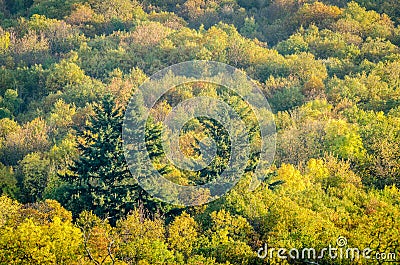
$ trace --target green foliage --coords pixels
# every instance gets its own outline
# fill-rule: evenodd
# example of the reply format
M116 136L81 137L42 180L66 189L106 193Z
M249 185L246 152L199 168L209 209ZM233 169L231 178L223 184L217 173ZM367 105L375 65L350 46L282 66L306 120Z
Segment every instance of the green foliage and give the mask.
M277 91L273 94L272 98L270 98L270 102L274 111L283 111L288 110L301 105L304 103L304 96L301 92L301 88L299 87L291 87L287 88L284 88Z
M244 24L242 28L240 29L240 33L245 36L249 38L256 38L258 35L258 25L253 16L250 18L245 18Z
M1 174L0 183L0 190L2 195L6 195L12 198L16 198L19 194L19 189L17 185L18 184L12 167L8 167L1 164L0 165L0 176Z
M361 137L358 133L358 128L355 126L351 126L341 119L336 121L329 121L326 125L325 129L326 135L326 141L327 149L337 155L341 158L348 159L362 159L365 153Z
M8 115L1 117L4 118L9 118L14 117L14 115L18 114L20 106L22 102L22 101L18 96L18 92L14 90L10 89L9 89L5 91L4 97L0 97L0 108L3 112L4 113L8 113Z
M383 112L363 111L356 108L356 109L348 113L351 121L357 120L360 125L359 131L363 141L366 150L369 155L367 161L361 167L367 172L372 172L367 174L366 173L365 182L370 183L374 183L374 186L383 188L386 185L391 185L397 183L398 179L398 170L399 166L398 161L399 152L398 131L399 120L398 117L389 115L387 117Z
M24 199L23 201L28 202L35 202L40 200L43 198L43 194L48 182L49 168L49 160L45 158L44 159L40 153L31 153L26 156L21 160L20 165L20 176L22 187Z
M280 42L276 47L279 53L285 55L299 53L303 52L307 52L309 49L308 43L304 40L304 37L299 34L294 34L296 35L289 36L291 37L287 40Z
M67 134L69 128L73 125L73 118L76 113L76 108L73 104L72 106L66 103L61 99L55 103L52 111L49 117L49 122L48 120L49 126L51 131L53 131L53 135L57 136L60 135L66 135L66 132Z
M5 0L5 5L8 11L12 13L13 14L20 13L24 13L26 9L30 7L33 3L33 0Z
M70 12L72 4L79 1L75 0L69 0L65 1L53 0L33 0L33 5L30 7L29 12L32 16L32 14L37 14L44 15L47 17L53 18L57 18L61 19Z
M77 56L74 57L69 60L63 60L58 64L55 65L49 74L46 81L46 86L50 92L55 92L61 89L61 91L65 89L65 87L83 84L87 78L83 70L81 70L79 66L73 62L77 60Z

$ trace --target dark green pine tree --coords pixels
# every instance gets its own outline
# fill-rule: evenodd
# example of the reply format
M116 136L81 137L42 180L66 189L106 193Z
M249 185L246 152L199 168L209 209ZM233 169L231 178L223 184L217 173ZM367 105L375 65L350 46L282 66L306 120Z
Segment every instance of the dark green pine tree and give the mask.
M203 127L208 136L214 140L216 150L215 157L209 165L199 172L199 179L196 180L196 184L201 184L218 181L214 184L215 190L222 189L227 186L235 180L236 174L232 179L231 177L218 179L224 171L233 170L233 172L240 170L239 165L243 166L239 161L243 162L245 158L240 152L236 157L231 157L231 153L233 148L231 134L236 136L235 146L236 150L241 150L247 147L249 148L249 156L244 167L244 173L253 175L256 171L258 164L264 162L260 160L261 148L260 144L261 130L260 125L253 112L250 106L243 101L240 97L231 94L222 88L219 92L219 96L235 111L236 115L230 117L228 122L224 116L219 117L223 124L222 124L218 121L214 119L206 117L199 117L198 120ZM195 150L197 154L201 154L201 148L206 151L205 154L210 153L211 147L196 139L196 143ZM229 132L225 129L223 125L236 120L238 116L245 125L243 129L240 123L232 128L233 131ZM279 182L275 182L270 185L271 189L282 184ZM271 179L269 175L265 175L263 181L267 183ZM248 136L248 144L245 140L244 136ZM225 115L231 113L226 110ZM214 195L212 189L210 194ZM224 113L221 109L219 113Z
M80 152L80 156L70 168L70 173L62 177L71 183L71 195L70 207L73 212L78 213L83 210L91 210L99 216L103 217L108 216L112 222L124 215L130 210L134 208L142 191L138 185L136 180L131 174L128 168L125 160L122 139L123 112L121 108L116 108L114 100L112 96L106 95L100 103L94 106L94 114L90 119L88 125L82 130L78 130L78 148Z
M159 173L164 174L170 170L163 161L165 157L162 144L162 126L154 121L151 117L145 119L145 110L143 99L139 91L133 95L129 106L125 116L124 129L124 137L126 152L126 157L132 173L136 180L145 185L146 190L151 189L155 194L159 193L157 185L148 184L150 179L156 175L155 165ZM138 190L138 199L142 206L151 213L160 212L165 212L169 211L169 206L153 198L140 187ZM143 131L146 137L143 140Z
M204 184L214 180L224 171L227 166L229 162L231 147L231 140L229 134L225 129L222 124L215 120L207 117L199 117L198 119L200 123L204 128L208 136L214 140L216 151L216 156L210 165L204 169L200 171L200 176L201 182L195 184ZM204 149L208 151L209 147L203 144L198 140L196 138L197 145L200 147L201 145ZM199 155L200 153L200 148L195 148Z

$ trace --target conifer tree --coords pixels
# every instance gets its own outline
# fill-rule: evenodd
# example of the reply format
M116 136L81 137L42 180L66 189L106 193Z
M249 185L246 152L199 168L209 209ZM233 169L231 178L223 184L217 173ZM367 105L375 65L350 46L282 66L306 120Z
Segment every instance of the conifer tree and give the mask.
M114 100L112 96L106 95L100 103L94 106L94 115L90 118L89 123L83 130L78 131L78 148L80 152L80 156L70 168L71 173L64 176L72 185L72 209L78 212L82 210L91 210L96 214L100 216L107 216L113 219L125 214L133 208L138 196L138 186L134 177L130 174L125 160L121 134L122 130L123 116L122 108L116 108Z
M139 183L146 185L146 191L150 188L156 193L161 193L164 191L157 191L161 188L148 184L144 184L151 182L152 178L156 176L157 170L161 175L170 171L162 159L165 157L162 144L162 128L161 124L157 123L150 117L145 120L145 105L141 94L138 92L133 95L125 116L124 127L124 134L123 139L125 142L126 153L125 153L129 167L131 173ZM164 208L160 202L154 199L144 190L139 185L138 190L137 198L143 207L153 213Z
M122 108L117 108L113 96L106 95L99 104L94 104L94 114L90 119L88 125L82 130L78 130L78 148L80 152L80 156L70 168L70 173L63 176L71 185L70 189L72 194L69 206L73 211L78 213L84 210L91 210L98 216L111 218L111 224L135 208L142 207L153 213L160 210L160 203L151 198L147 193L138 183L138 179L148 177L153 173L149 170L141 164L146 162L143 150L137 150L142 147L147 148L149 157L155 163L160 162L159 158L163 156L161 140L162 127L151 120L146 121L143 117L143 104L140 97L135 94L129 109L130 113L125 121L126 135L124 140L129 140L126 145L123 145L122 129L124 120L124 113ZM144 144L140 144L140 134L139 129L141 125L145 126L146 136ZM131 166L130 171L125 158L124 148L128 149L126 155ZM165 172L165 168L161 167L161 172Z

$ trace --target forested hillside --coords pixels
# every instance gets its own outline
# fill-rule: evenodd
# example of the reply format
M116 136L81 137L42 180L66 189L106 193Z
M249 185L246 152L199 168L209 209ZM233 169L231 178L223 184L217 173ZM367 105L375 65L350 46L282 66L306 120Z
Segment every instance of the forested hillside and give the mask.
M396 253L390 261L400 260L400 1L394 0L142 0L0 0L0 264L182 264L203 265L226 264L317 264L383 264L385 259L378 259L375 253ZM191 60L217 61L243 70L261 88L273 111L265 111L265 116L274 118L276 126L276 151L273 163L265 172L265 180L253 192L248 188L257 163L261 163L255 148L244 176L227 195L202 206L214 195L208 192L196 194L199 206L183 207L163 202L151 196L136 181L150 172L129 169L124 155L122 135L124 116L129 100L135 109L132 119L140 120L140 113L151 113L151 119L146 121L146 145L153 165L168 179L181 185L196 185L215 180L228 164L229 141L219 123L199 118L189 122L180 134L180 146L187 156L199 157L200 139L211 135L218 146L217 157L204 171L189 172L171 164L162 149L164 117L181 101L199 96L224 98L251 125L249 130L251 145L259 142L258 128L248 113L247 105L240 98L213 84L189 83L171 90L149 111L140 94L153 93L139 88L146 79L165 67ZM271 248L314 248L318 250L336 245L339 237L345 237L347 247L372 250L372 258L339 259L326 256L318 260L311 258L259 258L256 252L266 244ZM137 165L142 162L140 157L135 157Z

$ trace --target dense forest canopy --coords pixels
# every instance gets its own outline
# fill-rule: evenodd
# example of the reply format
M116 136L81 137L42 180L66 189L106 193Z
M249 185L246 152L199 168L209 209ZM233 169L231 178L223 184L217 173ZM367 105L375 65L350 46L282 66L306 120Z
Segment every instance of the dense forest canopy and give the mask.
M400 261L400 2L396 0L142 0L0 0L0 264L185 264L202 265L225 264L293 264L315 260L311 258L299 260L257 257L257 250L267 244L271 248L323 248L336 244L337 237L346 237L348 247L370 248L376 253L395 253ZM208 204L186 208L165 203L149 195L136 181L152 173L145 170L130 170L125 158L121 136L125 110L130 99L133 110L130 119L146 127L146 143L153 166L168 179L182 185L194 185L212 181L226 168L229 140L220 124L206 119L192 119L182 130L179 141L184 154L195 158L200 156L201 139L212 136L218 148L216 159L204 170L197 172L184 171L169 162L163 149L163 119L180 101L200 96L222 98L238 111L248 125L252 152L244 176L228 194ZM264 173L266 179L253 192L248 189L256 163L261 163L256 146L260 139L246 103L239 97L211 84L189 83L172 89L149 111L143 96L153 91L138 88L148 77L165 67L191 60L211 60L227 64L242 70L261 88L273 111L263 110L264 116L276 119L276 158ZM384 259L332 259L327 256L318 260L318 264L383 264ZM204 190L195 194L199 205L208 201L212 193ZM143 163L143 157L137 155L131 158L137 166ZM141 113L151 112L151 119L141 121Z

